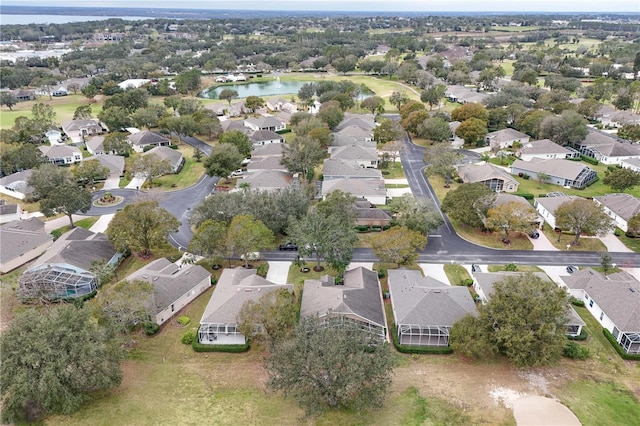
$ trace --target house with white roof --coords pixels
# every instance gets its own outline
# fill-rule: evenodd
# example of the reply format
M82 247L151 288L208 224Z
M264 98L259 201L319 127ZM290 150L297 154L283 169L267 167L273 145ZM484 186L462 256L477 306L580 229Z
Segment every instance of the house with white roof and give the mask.
M618 139L611 135L594 129L589 128L586 138L576 145L578 150L583 154L596 159L605 164L621 164L623 161L636 158L640 158L640 145L631 143L622 139Z
M488 187L493 191L500 192L517 192L519 182L503 169L489 163L481 164L466 164L458 166L458 174L464 183L482 183Z
M626 168L632 170L636 172L640 172L640 158L632 158L630 159L622 160L620 164L622 168Z
M615 225L625 232L628 230L628 221L632 218L640 214L640 199L630 194L618 193L614 193L601 196L594 197L594 202L602 206L605 213L614 221Z
M329 153L331 158L353 162L363 168L377 168L378 164L378 154L376 149L358 145L329 147Z
M560 196L550 197L534 198L534 206L536 210L540 215L552 228L556 229L556 223L555 212L557 208L564 204L581 198L581 197L570 195L562 195Z
M263 116L259 117L252 117L244 120L243 124L250 129L255 131L260 130L270 130L275 132L287 129L286 128L286 124L281 121L273 116Z
M34 191L34 189L27 184L33 170L25 170L0 178L0 193L22 200L29 198Z
M133 134L130 134L127 139L128 143L131 145L135 152L139 153L144 152L145 148L150 147L167 146L167 147L171 144L171 140L159 133L148 130L144 130Z

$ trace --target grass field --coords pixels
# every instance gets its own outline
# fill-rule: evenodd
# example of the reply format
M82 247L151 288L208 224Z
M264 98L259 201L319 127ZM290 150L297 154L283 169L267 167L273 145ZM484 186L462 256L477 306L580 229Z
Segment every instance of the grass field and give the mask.
M12 111L5 107L0 110L0 128L4 129L12 127L17 117L22 116L31 117L31 108L37 103L42 103L51 106L56 113L55 122L60 123L71 120L77 107L83 105L91 105L93 117L102 109L103 101L98 98L91 104L88 99L82 95L69 95L69 96L49 98L45 96L41 96L34 101L22 102L15 105Z
M463 281L467 279L472 279L468 272L463 266L456 264L444 264L443 267L445 273L451 285L462 285Z
M170 174L154 179L153 183L154 187L158 187L165 190L172 189L181 189L186 188L196 183L201 178L204 173L204 162L197 162L193 157L194 149L190 146L186 145L182 145L177 149L184 155L185 163L181 171L176 174Z

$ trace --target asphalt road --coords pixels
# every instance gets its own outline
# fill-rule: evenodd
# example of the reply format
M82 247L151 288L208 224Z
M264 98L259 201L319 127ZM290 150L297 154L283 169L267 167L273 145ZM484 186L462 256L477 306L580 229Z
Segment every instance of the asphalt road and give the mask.
M498 250L478 246L459 237L448 219L440 210L440 204L430 184L424 175L424 148L412 143L410 138L407 134L403 140L403 146L400 152L401 161L410 187L414 196L428 200L437 207L445 222L437 230L430 232L427 245L418 257L418 263L458 263L503 264L508 263L554 265L599 265L602 253L596 252L526 251ZM189 219L193 208L212 192L219 178L204 175L195 185L181 190L162 192L125 189L112 189L111 193L124 198L123 202L116 206L108 207L92 207L86 215L99 215L115 213L127 204L151 199L158 200L160 207L165 208L181 222L178 232L171 234L168 239L171 244L183 250L187 247L193 235L189 225ZM640 267L640 254L610 252L613 262L622 267ZM282 251L266 251L261 253L263 259L277 261L291 261L297 256L296 252ZM353 262L373 262L377 261L371 250L359 248L354 251ZM210 146L194 137L182 137L183 142L200 149L208 156L211 152ZM479 162L480 155L471 151L459 150L464 156L464 162ZM101 197L104 191L99 191L94 194L94 199Z

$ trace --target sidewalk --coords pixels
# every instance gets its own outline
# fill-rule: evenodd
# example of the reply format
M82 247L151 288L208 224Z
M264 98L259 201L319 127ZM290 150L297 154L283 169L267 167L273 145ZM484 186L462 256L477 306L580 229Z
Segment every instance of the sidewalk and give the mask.
M543 230L538 230L539 238L535 239L528 237L533 245L533 251L561 251L553 245L542 231Z
M116 214L105 214L107 215L102 215L94 225L89 228L89 230L96 233L101 232L99 233L104 233L107 229L108 225L115 215Z
M70 225L69 219L66 215L62 217L58 218L45 222L45 232L50 233L54 230L62 227ZM71 215L75 224L79 220L86 218L91 216L75 215Z
M627 247L614 235L615 234L610 233L602 237L599 237L602 242L604 243L607 248L607 251L612 252L632 252L632 250Z

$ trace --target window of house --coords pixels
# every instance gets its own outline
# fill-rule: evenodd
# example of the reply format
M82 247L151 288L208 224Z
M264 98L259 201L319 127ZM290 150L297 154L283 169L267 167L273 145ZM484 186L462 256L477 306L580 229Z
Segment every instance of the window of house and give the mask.
M600 319L602 322L604 315L604 314L602 311L600 315Z
M171 312L174 312L175 308L174 304L172 304L171 307Z
M594 301L593 303L593 299L591 299L589 303L589 306L592 307L593 307Z

